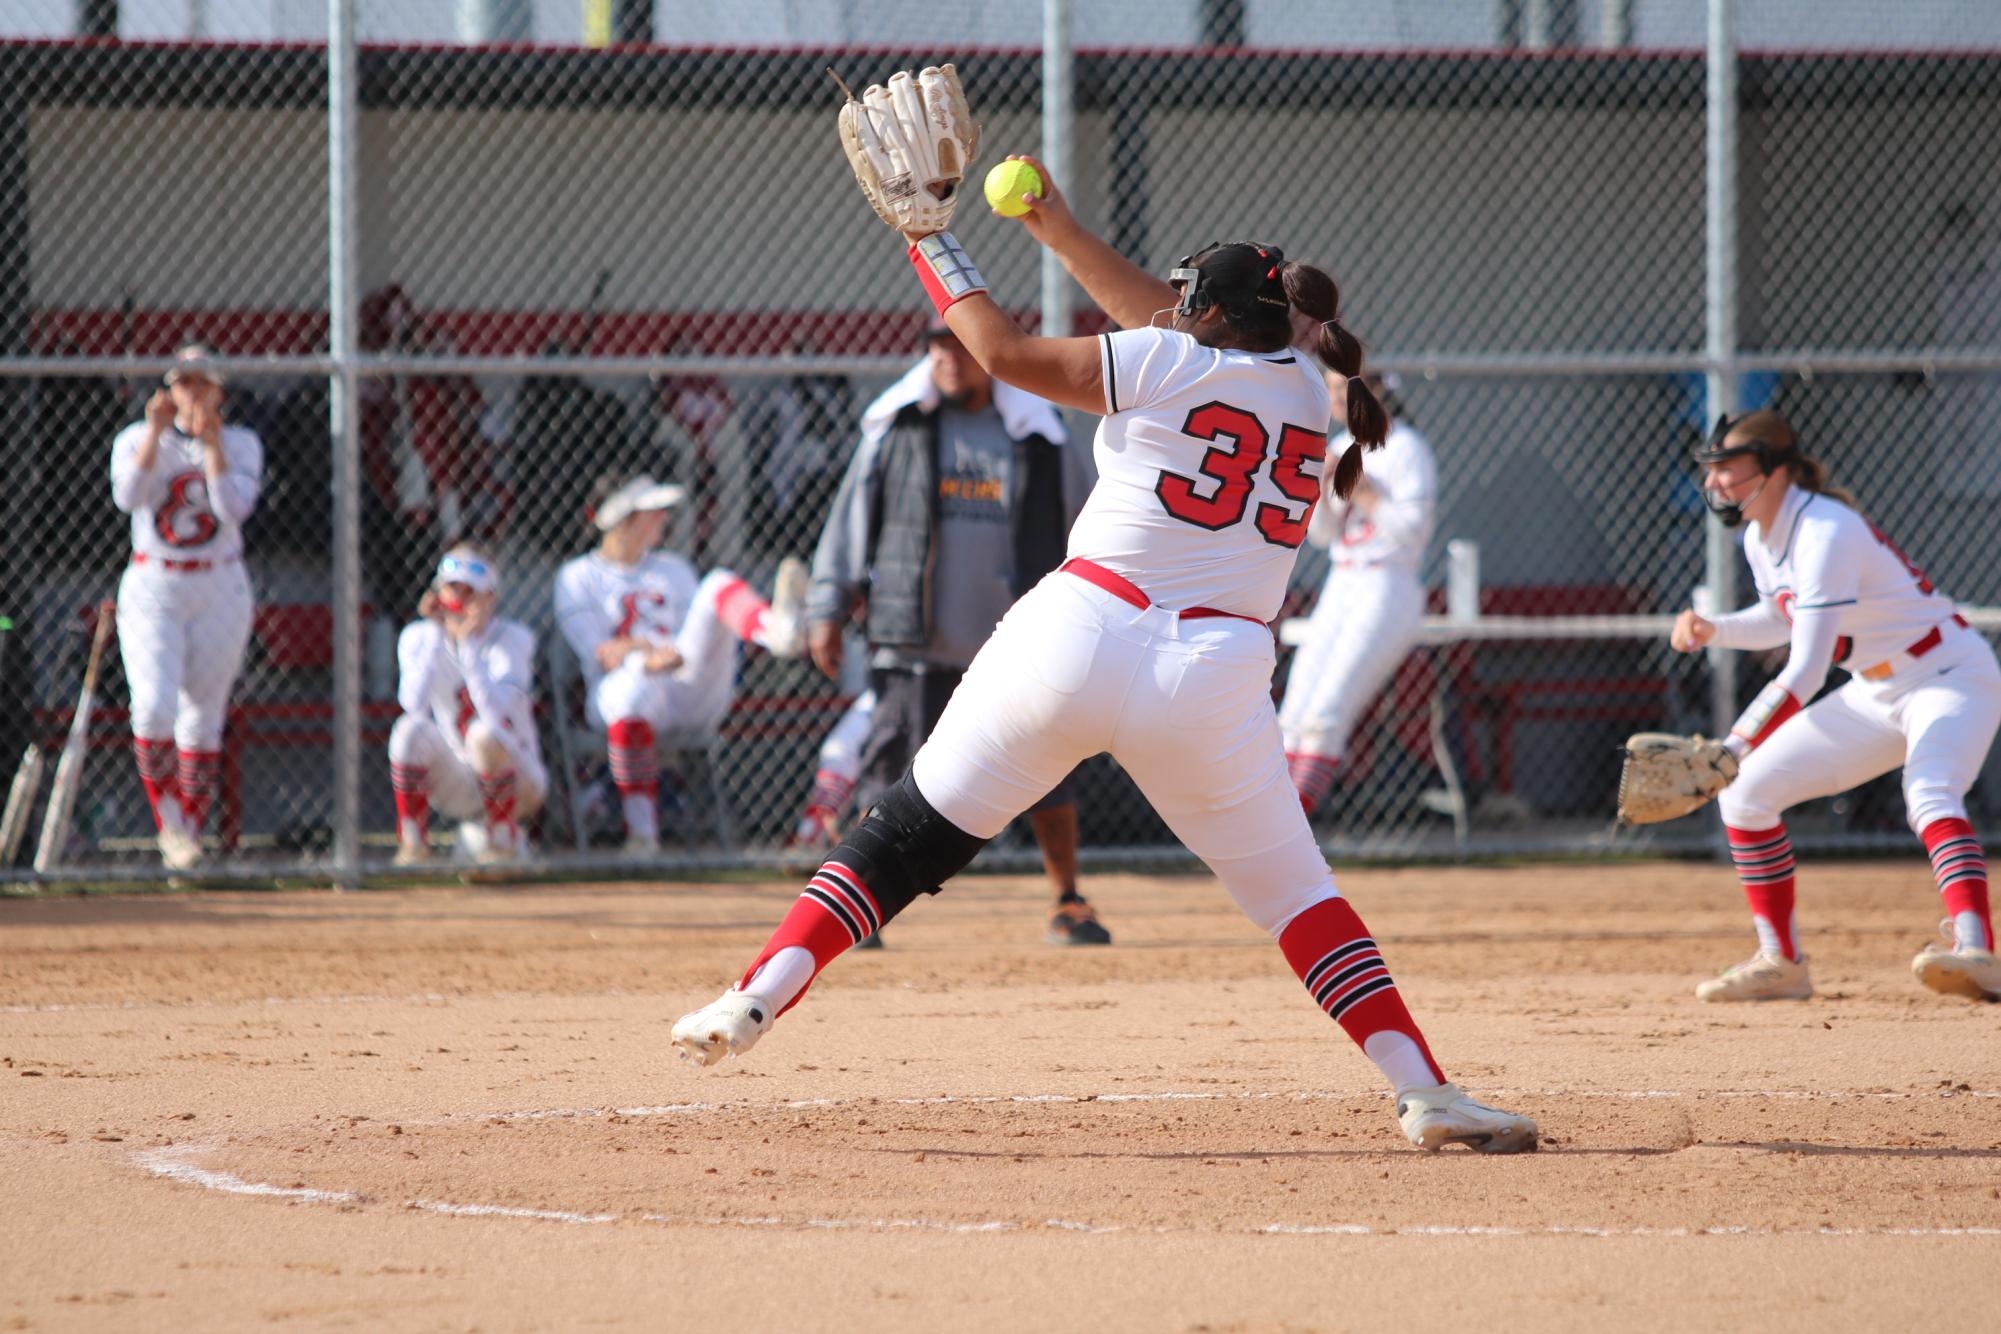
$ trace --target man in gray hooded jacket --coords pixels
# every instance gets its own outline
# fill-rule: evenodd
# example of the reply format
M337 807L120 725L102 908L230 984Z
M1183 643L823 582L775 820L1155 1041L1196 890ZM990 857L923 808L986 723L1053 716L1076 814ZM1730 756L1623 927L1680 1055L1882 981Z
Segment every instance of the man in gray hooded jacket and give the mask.
M869 677L877 702L862 749L856 809L863 811L905 771L936 723L969 664L1014 600L1062 562L1068 531L1090 487L1088 451L1071 447L1060 417L1050 403L992 379L936 319L927 331L927 357L863 411L863 438L847 469L816 551L806 609L810 654L828 676L837 676L843 663L842 630L859 608L869 652ZM1076 887L1077 807L1067 778L1028 812L1056 898L1046 937L1054 944L1109 944L1110 936Z

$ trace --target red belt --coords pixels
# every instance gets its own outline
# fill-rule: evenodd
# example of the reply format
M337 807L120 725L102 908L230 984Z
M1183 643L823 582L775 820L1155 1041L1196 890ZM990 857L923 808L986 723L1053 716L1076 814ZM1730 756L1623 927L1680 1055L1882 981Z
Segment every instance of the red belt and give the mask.
M155 565L172 572L193 572L206 571L221 565L234 564L239 558L234 555L219 561L203 560L180 560L152 557L142 553L134 553L131 558L132 565Z
M1939 646L1943 639L1941 626L1934 626L1927 634L1906 647L1904 654L1913 659L1921 658ZM1896 665L1889 659L1863 670L1860 674L1863 678L1873 681L1888 679L1896 669ZM1951 618L1951 622L1963 628L1968 628L1968 623L1962 615L1954 614Z
M1122 576L1088 559L1074 558L1065 562L1059 569L1093 584L1132 606L1144 610L1154 605L1145 593ZM1262 626L1266 623L1253 617L1206 607L1194 607L1176 612L1179 619L1229 618L1243 620Z

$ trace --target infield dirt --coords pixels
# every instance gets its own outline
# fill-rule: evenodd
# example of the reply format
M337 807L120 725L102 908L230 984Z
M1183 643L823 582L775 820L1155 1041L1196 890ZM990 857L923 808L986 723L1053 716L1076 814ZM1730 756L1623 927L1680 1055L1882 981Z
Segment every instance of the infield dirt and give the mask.
M668 1025L736 975L793 898L790 883L0 901L0 1329L627 1328L1304 1330L1469 1329L1993 1330L1985 1281L2001 1261L2001 1010L1922 992L1907 967L1939 915L1927 868L1915 858L1805 867L1800 911L1820 995L1810 1002L1710 1008L1692 1000L1693 982L1750 952L1747 921L1728 869L1686 864L1348 871L1339 878L1375 931L1441 1061L1463 1085L1539 1118L1545 1150L1512 1160L1407 1149L1371 1070L1207 876L1089 878L1115 947L1061 951L1042 944L1043 891L1033 879L968 878L891 926L886 950L844 958L752 1054L704 1073L671 1058Z

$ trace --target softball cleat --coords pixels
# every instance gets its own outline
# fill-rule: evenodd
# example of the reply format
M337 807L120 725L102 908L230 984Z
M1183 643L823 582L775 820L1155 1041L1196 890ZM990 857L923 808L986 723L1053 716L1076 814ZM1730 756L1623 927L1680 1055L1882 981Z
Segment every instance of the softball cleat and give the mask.
M1778 955L1761 952L1747 961L1727 969L1719 976L1699 984L1695 990L1696 997L1703 1002L1722 1002L1788 1000L1805 1000L1812 996L1813 988L1804 955L1797 961L1787 960Z
M1463 1144L1479 1153L1508 1153L1534 1151L1538 1145L1538 1128L1531 1119L1481 1104L1464 1094L1455 1084L1447 1083L1434 1088L1406 1090L1398 1095L1396 1107L1400 1124L1411 1145L1434 1152L1450 1144Z
M770 1028L776 1016L774 1006L756 994L731 990L707 1006L682 1017L672 1028L671 1038L683 1057L705 1067L714 1065L725 1057L746 1053Z
M1912 973L1922 985L1936 992L1992 1003L2001 1001L2001 960L1993 951L1974 948L1958 948L1949 940L1929 944L1919 951L1912 961ZM1947 919L1941 929L1950 934L1951 920Z

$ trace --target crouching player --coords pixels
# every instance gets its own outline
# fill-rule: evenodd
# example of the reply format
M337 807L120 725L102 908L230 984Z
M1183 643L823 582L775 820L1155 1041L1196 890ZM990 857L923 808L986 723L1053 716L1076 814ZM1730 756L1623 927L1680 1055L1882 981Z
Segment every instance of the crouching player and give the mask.
M532 713L534 635L519 622L495 616L500 577L494 558L474 544L460 544L446 553L420 606L422 618L405 628L399 640L399 703L403 712L392 729L389 750L397 816L397 865L421 864L431 858L426 828L432 806L461 822L460 839L479 862L514 862L526 852L519 822L540 810L548 784Z

